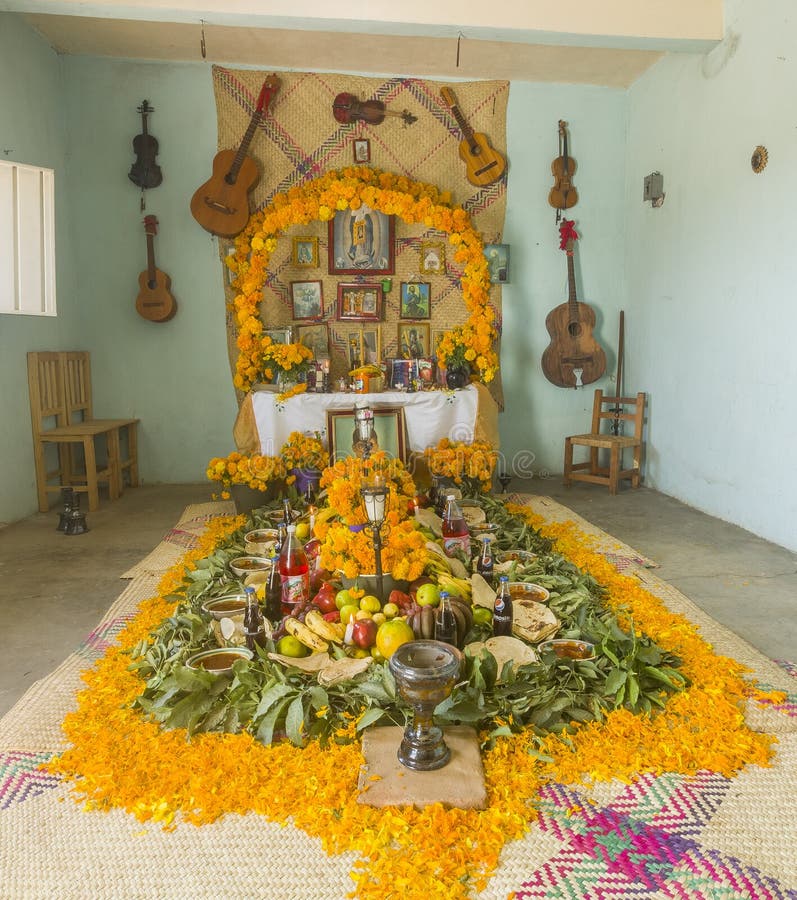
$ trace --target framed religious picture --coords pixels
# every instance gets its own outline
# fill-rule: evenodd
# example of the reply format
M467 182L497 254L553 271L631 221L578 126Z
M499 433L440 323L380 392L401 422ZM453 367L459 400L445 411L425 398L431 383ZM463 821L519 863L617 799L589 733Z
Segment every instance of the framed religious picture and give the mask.
M420 323L402 324L401 322L398 326L398 353L401 358L406 359L428 358L430 354L430 324Z
M292 328L288 326L264 329L264 334L269 337L270 337L273 342L279 344L289 344L293 341L292 332Z
M509 244L484 244L484 254L488 263L489 275L491 283L508 283L509 279Z
M308 319L323 319L323 296L322 283L319 279L313 281L291 281L291 289L293 318L297 320Z
M431 314L430 293L430 282L401 282L400 289L400 319L429 319Z
M371 157L370 148L370 140L361 138L357 138L353 140L353 154L354 162L359 164L370 162Z
M378 450L384 451L389 458L395 458L406 463L406 427L403 407L387 409L373 409L374 434L370 448L372 452ZM351 457L361 457L365 449L356 431L355 424L355 409L327 409L327 431L331 460L335 461Z
M415 361L410 359L389 359L387 362L387 369L390 387L399 390L408 390L411 381L416 375Z
M438 353L438 345L448 331L444 329L440 330L436 329L432 332L431 339L431 354L436 360Z
M329 274L350 274L383 275L393 274L395 266L394 247L394 217L371 209L362 204L357 210L336 211L334 218L329 221Z
M419 270L421 274L433 275L446 273L446 268L445 245L442 241L422 241L420 249L420 257Z
M346 342L346 356L348 365L350 370L362 366L364 363L363 357L364 353L362 338L362 331L359 329L346 332L343 336Z
M381 283L338 283L337 320L342 321L380 321L382 316L382 309L383 291Z
M381 325L369 325L361 327L361 332L363 340L363 363L377 365L381 364L382 354Z
M328 328L326 323L314 323L316 324L300 325L297 326L297 341L312 350L316 361L329 356L329 335Z
M317 237L311 236L298 236L293 238L293 245L292 261L295 266L311 268L319 266L319 250L318 252L319 241Z

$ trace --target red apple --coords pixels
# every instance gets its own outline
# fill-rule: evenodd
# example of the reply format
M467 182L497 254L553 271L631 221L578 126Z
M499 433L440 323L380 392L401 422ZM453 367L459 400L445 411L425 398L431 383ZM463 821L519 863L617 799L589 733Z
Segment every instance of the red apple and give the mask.
M396 589L390 592L387 603L392 603L399 607L399 609L403 611L412 604L412 598L406 593Z
M326 621L334 623L340 622L340 614L339 610L335 609L334 611L323 613L323 617Z
M372 619L361 619L353 622L352 633L352 640L355 645L363 649L368 649L375 644L378 627L377 623Z
M337 611L335 599L336 595L334 589L326 589L323 584L315 596L312 602L320 609L322 613L327 613Z

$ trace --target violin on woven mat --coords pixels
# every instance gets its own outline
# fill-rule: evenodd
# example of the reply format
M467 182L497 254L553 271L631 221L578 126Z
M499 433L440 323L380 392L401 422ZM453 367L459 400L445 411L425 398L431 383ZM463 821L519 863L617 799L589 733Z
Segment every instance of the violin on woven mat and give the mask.
M191 199L190 208L195 219L207 232L222 237L233 237L242 231L250 217L248 194L259 179L259 171L255 160L246 155L257 128L273 96L280 87L280 79L273 74L267 77L263 85L248 128L237 151L229 149L219 151L214 157L211 178L196 191Z
M542 368L546 378L556 386L577 388L598 380L605 373L606 359L604 351L593 336L596 320L595 313L588 304L576 301L573 248L578 235L575 231L573 221L564 220L560 227L560 249L565 250L567 257L569 296L568 301L552 309L546 319L546 327L552 340L542 357Z
M352 94L345 92L337 95L333 101L333 116L338 123L347 124L358 120L374 125L381 124L387 116L400 117L406 125L412 125L418 118L405 109L401 112L388 109L383 101L374 99L362 101Z
M176 301L170 292L171 280L169 276L155 267L154 244L154 237L157 233L158 219L153 215L149 215L144 218L144 223L147 245L147 269L139 275L139 291L136 303L136 310L144 318L153 322L164 322L172 319L177 310Z

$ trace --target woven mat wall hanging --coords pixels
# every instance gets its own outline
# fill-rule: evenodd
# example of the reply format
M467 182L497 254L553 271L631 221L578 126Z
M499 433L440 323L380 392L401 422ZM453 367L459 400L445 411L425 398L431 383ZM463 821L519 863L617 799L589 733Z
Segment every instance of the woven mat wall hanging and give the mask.
M461 132L440 94L441 83L411 78L374 78L336 74L278 72L281 84L248 149L263 173L249 198L253 212L267 205L277 193L354 163L354 140L367 139L370 145L370 165L449 190L454 200L467 210L486 243L501 243L506 205L506 176L490 186L476 188L466 180L465 167L458 154ZM347 352L350 337L366 325L336 322L337 283L357 280L351 276L327 274L327 223L317 222L292 228L280 241L272 256L261 313L269 327L292 326L297 337L291 294L291 281L321 280L333 379L349 370ZM459 287L460 270L443 233L396 221L393 288L385 295L381 328L382 355L397 356L401 282L429 281L431 298L430 339L467 318ZM233 70L214 65L213 78L217 112L219 149L237 148L249 124L267 71ZM506 111L509 81L453 83L460 110L475 131L487 134L492 145L502 153L506 152ZM410 112L418 120L409 126L400 116L388 116L378 125L357 121L342 125L333 117L333 99L344 91L361 98L383 100L388 110ZM292 265L292 236L318 237L320 262L316 269ZM446 250L446 274L420 274L422 241L442 241ZM237 357L235 322L227 312L228 351L232 367ZM501 287L497 284L490 290L499 334L501 323ZM502 407L500 375L489 388ZM229 252L231 241L220 240L220 256ZM234 295L227 285L227 300Z

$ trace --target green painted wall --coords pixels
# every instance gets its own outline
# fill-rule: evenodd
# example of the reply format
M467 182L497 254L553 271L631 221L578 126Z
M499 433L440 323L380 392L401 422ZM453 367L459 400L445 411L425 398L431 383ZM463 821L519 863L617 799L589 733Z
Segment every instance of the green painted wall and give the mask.
M57 317L0 315L0 501L0 524L16 520L37 509L27 382L26 355L27 350L57 349L77 345L81 333L79 301L75 289L75 270L66 172L68 161L65 111L63 107L64 61L15 15L0 13L0 152L5 160L55 169L56 232L57 238Z

